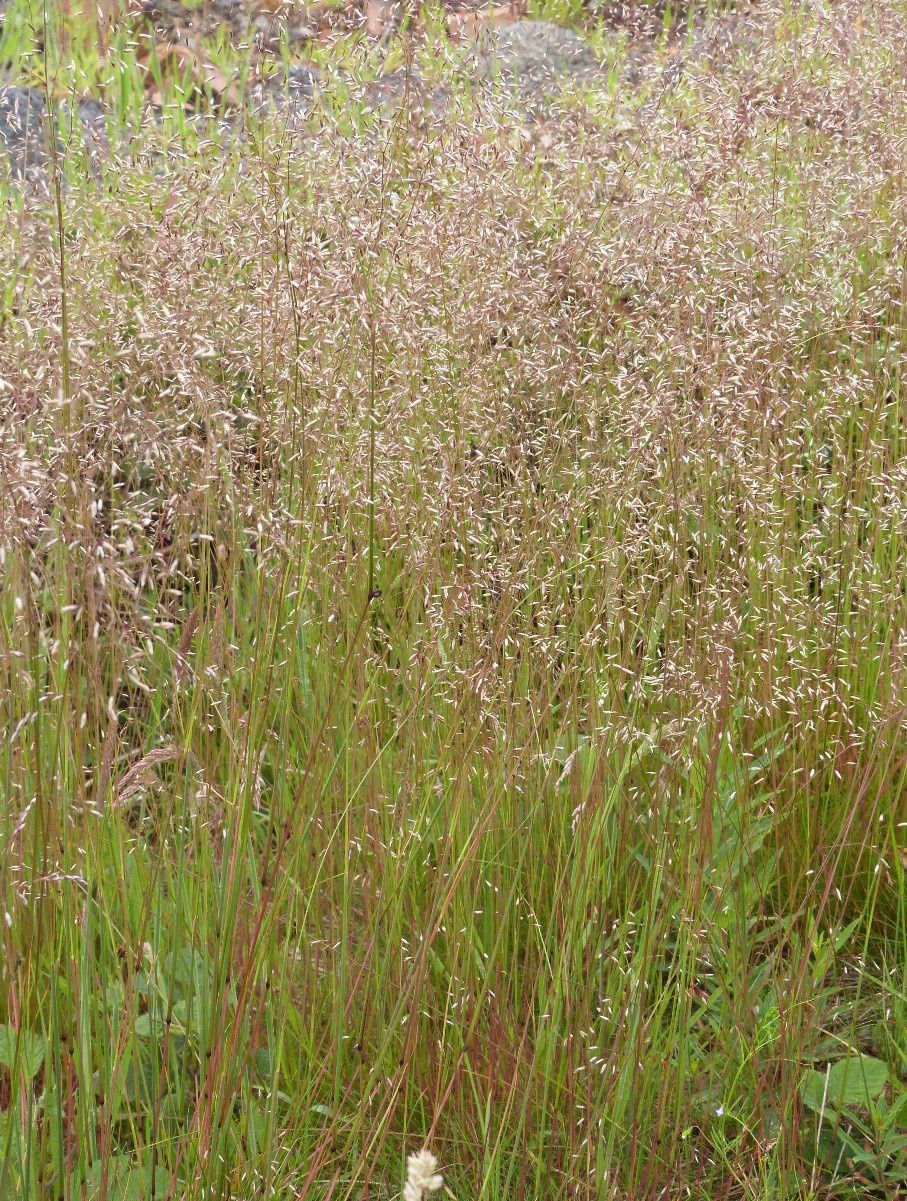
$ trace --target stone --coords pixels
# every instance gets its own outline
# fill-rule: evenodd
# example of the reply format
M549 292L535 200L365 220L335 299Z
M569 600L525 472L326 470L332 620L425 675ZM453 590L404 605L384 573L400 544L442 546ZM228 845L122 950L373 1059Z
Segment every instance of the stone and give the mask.
M533 97L556 91L560 85L569 80L592 83L605 79L605 69L581 37L573 31L545 21L525 20L514 23L503 24L484 33L478 44L478 75L485 79L495 79L522 97Z
M48 159L45 142L44 119L45 105L42 93L37 88L21 86L0 87L0 142L8 157L12 178L18 182L33 181L39 177Z

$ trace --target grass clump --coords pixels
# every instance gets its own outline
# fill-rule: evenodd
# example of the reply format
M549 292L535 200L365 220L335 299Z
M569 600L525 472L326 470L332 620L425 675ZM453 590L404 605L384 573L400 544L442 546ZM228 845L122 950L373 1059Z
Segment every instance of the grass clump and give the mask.
M492 102L453 98L442 115L371 113L350 83L343 114L317 109L301 137L273 117L217 145L144 119L111 146L100 177L78 169L79 143L63 156L59 209L11 187L1 217L0 614L2 985L0 992L0 1197L389 1197L404 1189L407 1154L430 1147L450 1194L463 1198L896 1196L904 1172L905 956L904 803L905 514L903 169L902 8L853 4L827 18L812 7L768 7L715 62L563 104L533 133ZM407 1188L441 1189L428 1152Z

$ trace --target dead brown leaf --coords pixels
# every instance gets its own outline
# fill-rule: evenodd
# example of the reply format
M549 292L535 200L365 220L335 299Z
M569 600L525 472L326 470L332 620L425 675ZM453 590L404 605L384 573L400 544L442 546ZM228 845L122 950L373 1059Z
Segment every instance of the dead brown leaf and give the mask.
M255 13L269 14L282 18L297 21L317 23L325 13L334 6L326 0L306 5L302 0L255 0L254 9Z
M448 30L452 37L478 38L486 29L494 26L518 22L526 14L526 0L513 0L509 4L489 6L473 10L466 10L450 13L448 17Z
M238 107L239 95L235 86L227 77L224 72L197 50L179 43L155 43L138 51L137 62L143 72L145 89L151 103L157 105L163 103L157 79L179 79L188 82L192 91L202 92L209 89L216 103L224 107ZM158 69L157 73L153 65L156 59Z
M102 55L107 52L111 30L120 24L122 12L119 0L84 0L83 7L85 16L89 18L94 17L97 35L98 48Z
M395 6L391 0L365 0L363 7L364 28L367 35L376 39L381 38L384 33L391 15L392 10Z

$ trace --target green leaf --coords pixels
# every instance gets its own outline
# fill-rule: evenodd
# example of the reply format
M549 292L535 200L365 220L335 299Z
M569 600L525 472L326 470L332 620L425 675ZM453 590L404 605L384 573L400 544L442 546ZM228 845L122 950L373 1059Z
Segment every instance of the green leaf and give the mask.
M204 997L210 988L212 974L203 955L192 947L184 947L166 956L163 966L163 975L170 986L169 990L175 1003L181 1000L191 1001Z
M134 1027L136 1035L141 1038L146 1039L151 1037L153 1032L152 1017L151 1013L146 1013L137 1016L135 1020Z
M863 920L862 916L856 919L834 936L834 946L835 952L839 952L845 947L860 924Z
M270 1082L272 1077L271 1056L268 1048L258 1048L255 1053L255 1063L257 1072L260 1078L266 1082Z
M804 1140L803 1144L806 1162L812 1168L821 1167L823 1171L829 1172L833 1179L849 1175L852 1169L849 1165L864 1150L844 1129L825 1122L817 1140L811 1132L804 1131Z
M889 1079L888 1067L884 1062L867 1055L859 1055L845 1058L835 1063L824 1071L812 1070L805 1075L800 1085L800 1094L805 1105L817 1112L830 1108L836 1110L849 1106L854 1107L871 1108L873 1100L881 1095Z
M123 1154L111 1156L107 1164L107 1201L148 1201L150 1194L150 1170L143 1168L128 1155ZM97 1162L91 1168L86 1182L88 1201L96 1201L100 1197L104 1170L102 1162ZM169 1172L159 1168L155 1184L154 1197L163 1196L169 1179Z
M0 1024L0 1064L10 1069L24 1071L28 1079L33 1079L43 1065L46 1044L43 1036L24 1029L17 1033L12 1026ZM19 1057L17 1062L17 1051Z

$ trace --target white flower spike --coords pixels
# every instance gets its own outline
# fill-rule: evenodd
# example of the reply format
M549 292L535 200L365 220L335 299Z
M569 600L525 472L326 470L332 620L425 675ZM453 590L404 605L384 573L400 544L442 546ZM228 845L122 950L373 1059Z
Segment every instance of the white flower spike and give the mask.
M437 1164L437 1157L426 1149L411 1155L407 1159L408 1173L408 1179L403 1191L403 1201L421 1201L430 1194L437 1191L442 1187L443 1179L441 1175L436 1172Z

